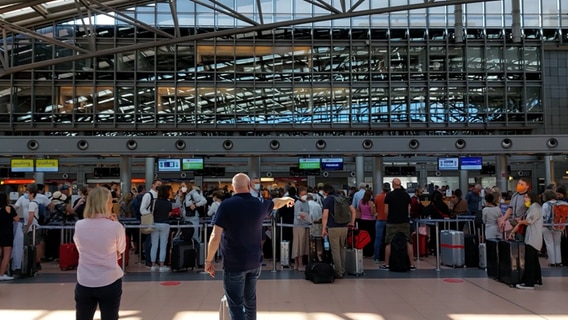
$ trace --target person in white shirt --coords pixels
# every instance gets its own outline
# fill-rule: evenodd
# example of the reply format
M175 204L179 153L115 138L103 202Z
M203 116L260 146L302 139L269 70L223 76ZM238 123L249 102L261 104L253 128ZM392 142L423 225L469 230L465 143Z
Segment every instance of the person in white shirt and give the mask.
M24 225L23 229L24 235L24 245L35 245L36 249L36 262L37 270L41 270L40 260L42 253L40 252L41 234L39 229L36 228L39 226L38 220L39 208L38 203L35 199L38 192L37 185L33 184L29 184L27 190L28 198L30 202L29 203L27 213L28 214L24 213Z
M162 185L162 181L159 179L155 179L152 183L151 189L147 192L143 194L142 199L140 202L140 214L142 215L151 214L153 211L153 207L155 202L157 198L157 188ZM145 263L147 267L151 268L151 248L152 244L150 235L145 235L144 242L144 247Z
M19 218L22 219L24 218L24 212L28 212L29 200L28 195L29 194L25 193L21 196L20 196L14 205L16 211Z
M224 194L222 191L218 190L214 192L212 196L213 201L211 205L209 206L207 214L210 217L214 217L215 213L216 213L219 206L224 196Z
M11 256L11 270L21 270L22 263L24 251L24 236L23 231L24 219L27 215L29 204L28 194L24 193L23 195L19 197L14 206L16 210L17 215L20 221L14 224L14 238L12 251Z
M89 192L84 212L84 219L78 221L75 226L75 231L73 239L79 253L79 264L77 268L77 283L75 289L75 295L76 319L93 319L97 304L100 309L101 319L110 320L118 320L122 291L122 282L123 272L117 261L118 257L126 250L125 229L119 222L112 220L112 209L113 205L111 192L107 188L98 187Z
M199 192L200 188L193 186L187 195L186 195L184 203L186 215L185 219L193 224L194 228L194 239L200 241L200 221L199 210L206 208L207 202L206 198Z

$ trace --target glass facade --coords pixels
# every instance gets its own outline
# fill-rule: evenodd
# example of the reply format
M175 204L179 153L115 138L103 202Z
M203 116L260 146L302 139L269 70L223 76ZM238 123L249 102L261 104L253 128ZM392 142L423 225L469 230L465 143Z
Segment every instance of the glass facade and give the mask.
M163 45L159 42L168 39L159 33L101 15L94 16L91 21L75 20L42 28L38 33L101 54L93 58L64 62L13 73L0 78L0 123L10 132L44 131L48 134L113 134L118 130L142 134L154 134L163 130L173 135L211 134L227 135L237 131L256 134L279 132L286 134L303 131L342 134L375 134L412 135L420 132L428 134L528 134L544 124L546 110L543 97L543 53L547 45L565 42L567 19L568 0L520 0L522 41L512 42L512 0L463 5L464 39L456 39L454 7L438 7L301 24L239 33L239 28L249 27L248 19L266 24L329 15L330 11L301 0L274 0L257 7L258 1L225 0L219 2L243 16L236 18L189 1L178 1L176 20L169 4L158 2L125 10L126 15L162 31L192 40ZM7 64L11 67L77 55L76 51L27 35L20 35L4 40L4 49L10 53ZM348 1L346 10L357 4L356 11L386 6L384 0ZM423 4L423 0L389 0L388 7ZM342 8L342 0L327 1L334 8ZM222 36L206 37L202 34L228 31ZM126 48L118 53L104 53L114 48ZM146 49L135 48L141 44L149 44Z

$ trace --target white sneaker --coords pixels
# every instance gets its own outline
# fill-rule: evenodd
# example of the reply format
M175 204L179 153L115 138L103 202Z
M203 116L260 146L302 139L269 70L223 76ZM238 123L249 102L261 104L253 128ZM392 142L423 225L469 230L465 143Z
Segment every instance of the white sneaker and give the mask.
M534 287L526 286L523 284L518 284L517 283L516 288L520 289L529 290L534 290Z
M14 280L14 277L8 276L7 274L3 274L5 275L0 276L0 281L5 281Z
M163 266L159 268L159 272L169 272L170 270L170 268L166 266Z
M159 266L155 265L151 266L150 270L151 272L155 272L159 270Z

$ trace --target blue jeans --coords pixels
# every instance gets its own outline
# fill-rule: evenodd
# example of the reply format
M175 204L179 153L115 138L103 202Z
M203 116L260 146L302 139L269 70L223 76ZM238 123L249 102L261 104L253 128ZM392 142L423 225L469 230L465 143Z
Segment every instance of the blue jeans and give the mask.
M374 253L374 260L380 260L380 250L382 242L386 228L386 220L377 220L375 224L375 228L376 232L375 234ZM384 259L386 257L383 257L383 261Z
M111 284L103 287L89 288L76 283L75 293L76 320L92 320L98 304L101 315L101 320L117 320L119 317L119 313L122 291L122 279L119 279Z
M242 272L224 272L223 284L229 307L229 312L232 320L256 320L256 282L261 273L261 267Z
M161 263L165 262L167 245L169 238L170 225L166 223L154 223L154 230L151 234L151 262ZM159 247L159 258L156 260Z

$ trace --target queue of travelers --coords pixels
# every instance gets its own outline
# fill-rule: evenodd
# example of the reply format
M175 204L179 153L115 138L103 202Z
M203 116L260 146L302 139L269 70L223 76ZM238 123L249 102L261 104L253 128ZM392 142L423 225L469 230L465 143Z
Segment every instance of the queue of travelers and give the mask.
M381 270L389 270L390 243L395 233L402 232L407 238L407 253L410 261L414 260L412 241L412 220L423 218L443 219L463 215L477 216L484 231L486 238L513 238L524 241L540 255L546 255L550 267L562 266L560 243L562 231L550 228L551 207L566 200L566 189L562 186L551 186L541 195L533 196L530 179L519 178L514 193L504 194L496 187L484 189L477 183L464 192L459 189L450 191L449 186L417 188L410 195L397 178L382 185L382 190L375 194L367 184L363 183L347 190L337 190L329 184L320 183L315 187L288 185L281 187L264 188L257 177L251 177L247 191L260 202L285 197L294 200L294 206L282 206L267 218L275 216L291 228L284 228L282 239L290 241L290 268L304 272L309 251L309 242L312 226L319 224L321 236L328 236L337 278L345 277L344 250L348 227L356 227L369 233L372 241L363 248L363 257L375 260ZM130 219L139 220L142 215L152 213L154 217L153 232L142 236L143 248L138 248L138 233L131 229L125 233L134 252L143 255L147 266L152 271L168 272L166 249L171 238L172 220L179 219L192 222L195 229L194 237L202 242L199 219L210 218L215 221L216 214L223 203L234 195L228 186L211 188L204 192L196 185L183 182L176 191L157 178L148 192L142 186L120 195L107 185L113 204L112 214L119 220ZM41 270L41 263L57 259L61 230L37 230L41 224L39 214L43 206L53 214L51 223L71 224L83 219L87 202L91 189L84 187L77 188L78 197L72 202L70 185L60 185L50 198L43 194L44 185L30 184L13 205L0 193L0 242L2 257L0 264L0 280L11 280L20 273L24 245L36 245L35 270ZM347 223L335 223L333 215L334 206L333 198L341 194L349 198L353 220ZM264 227L261 232L261 245L267 241L280 239L279 231ZM429 253L436 253L436 232L429 230ZM541 281L537 271L523 286L530 287ZM540 207L531 211L530 219L526 218L532 204ZM529 249L528 258L534 263L534 251ZM279 252L273 252L272 259L279 259ZM58 217L52 213L61 212ZM526 230L521 234L524 225Z

